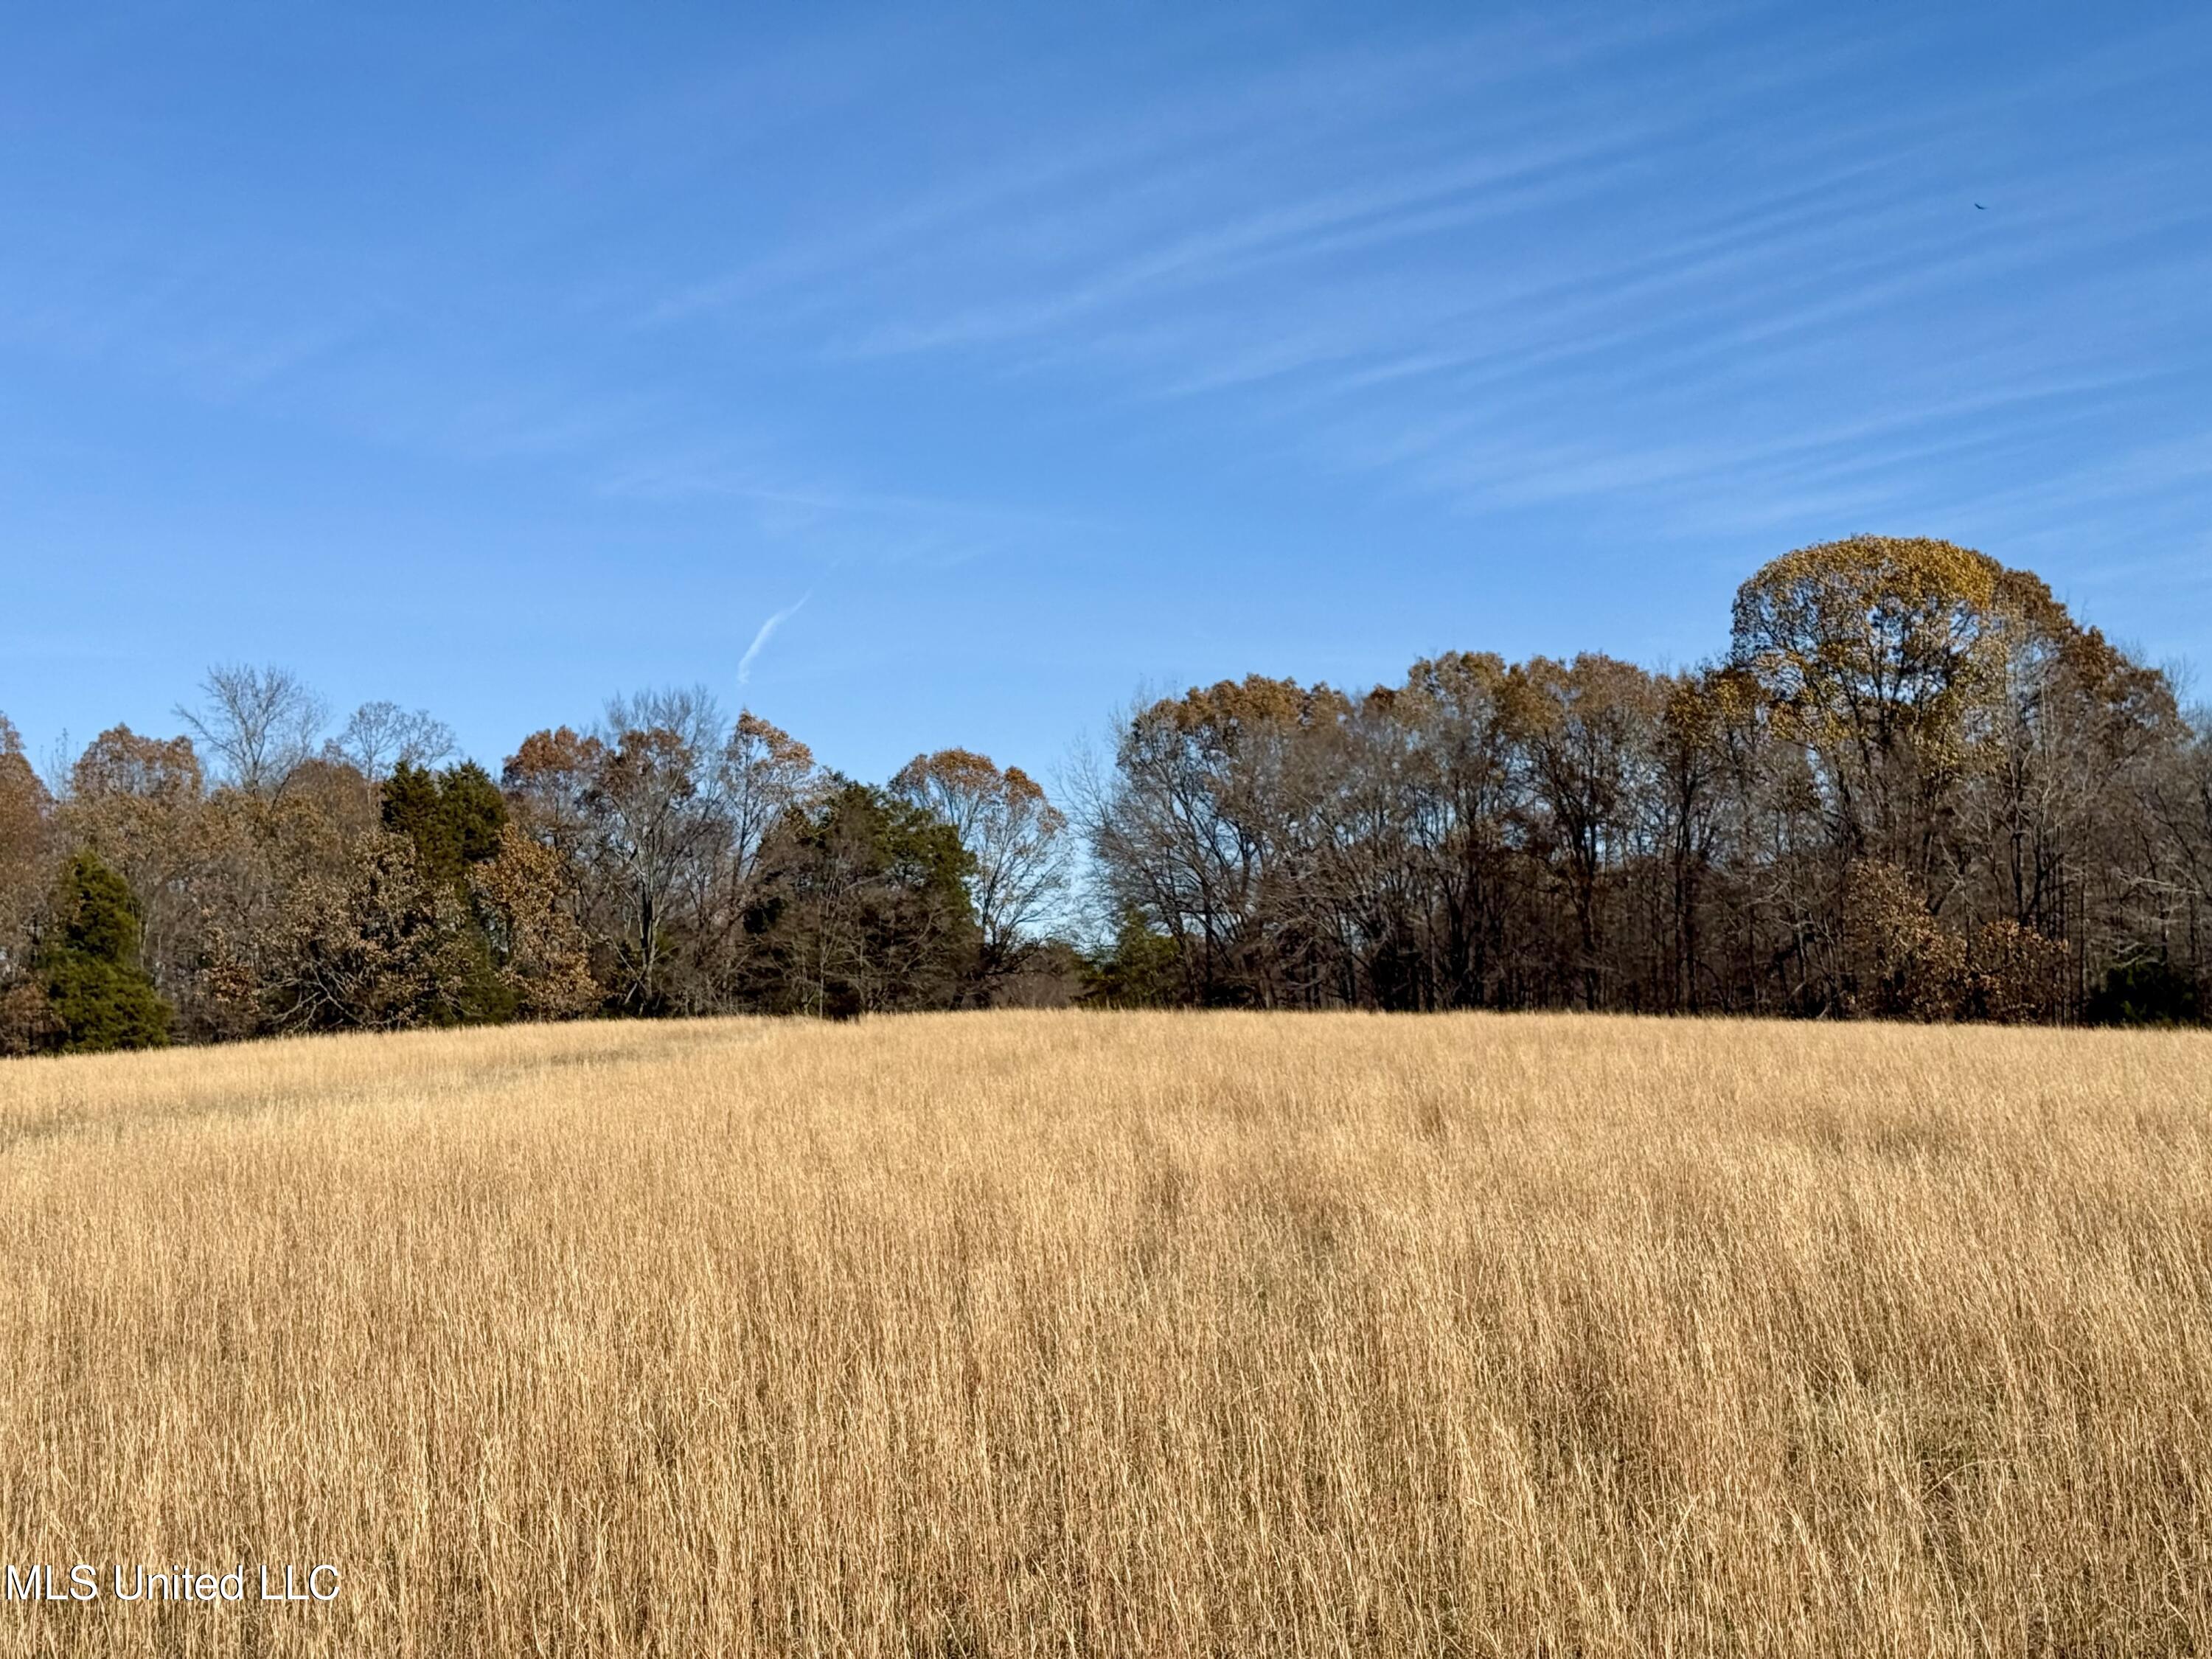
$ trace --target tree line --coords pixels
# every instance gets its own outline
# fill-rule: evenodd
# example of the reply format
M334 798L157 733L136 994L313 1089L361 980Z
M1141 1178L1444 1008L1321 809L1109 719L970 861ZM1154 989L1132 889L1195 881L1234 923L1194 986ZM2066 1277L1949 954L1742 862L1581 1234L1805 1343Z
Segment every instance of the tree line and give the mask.
M0 717L0 1052L100 1048L297 1031L741 1011L841 1017L879 1011L1069 1003L1401 1010L1544 1007L1929 1019L2189 1021L2202 1018L2212 879L2212 724L2184 708L2172 681L2075 621L2037 577L1946 542L1863 537L1788 553L1743 584L1724 656L1675 673L1587 653L1567 662L1454 652L1361 694L1255 676L1137 707L1054 804L1028 775L959 748L920 756L881 786L824 770L796 738L697 689L615 699L594 726L534 732L492 773L456 756L451 732L427 714L367 704L334 732L307 686L281 669L216 668L167 738L113 727L43 779Z
M371 703L325 739L322 707L297 678L276 668L213 670L181 735L155 739L119 726L99 735L51 788L0 722L0 1048L75 1050L310 1030L379 1030L613 1014L667 1016L734 1010L838 1015L1021 1000L1052 948L1035 923L1065 884L1064 818L1026 775L962 750L919 757L883 787L823 771L804 744L748 711L726 722L707 692L693 690L615 699L594 729L548 728L525 738L496 776L454 754L451 732L428 714Z

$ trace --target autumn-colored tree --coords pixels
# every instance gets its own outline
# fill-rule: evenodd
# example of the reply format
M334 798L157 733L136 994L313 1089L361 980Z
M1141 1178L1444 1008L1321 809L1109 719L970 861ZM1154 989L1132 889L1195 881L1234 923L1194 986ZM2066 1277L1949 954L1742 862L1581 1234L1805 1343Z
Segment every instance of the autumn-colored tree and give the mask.
M0 715L0 985L25 964L31 922L44 899L50 879L46 862L52 804L48 792L26 757L18 730L4 715Z
M2045 1023L2060 1018L2065 1010L2070 988L2071 952L2063 941L2048 939L2010 918L2000 918L1984 923L1969 941L1966 978L1962 994L1962 1011L1967 1018L2003 1024Z
M890 791L950 826L971 860L969 889L979 930L978 973L987 1000L990 987L1020 969L1030 949L1039 942L1035 927L1067 883L1060 841L1067 822L1036 782L1017 766L1001 769L986 757L965 749L951 749L916 757L891 780Z
M744 923L757 890L761 861L769 835L784 815L810 799L817 777L807 745L745 709L724 735L717 730L712 702L696 691L660 703L660 728L680 735L689 763L688 794L666 839L665 885L659 912L663 945L657 973L658 994L669 1012L708 1012L742 1000L756 941Z
M1266 885L1273 949L1288 957L1278 976L1289 1000L1318 1005L1337 1000L1392 1008L1433 1007L1438 1000L1434 906L1430 903L1437 820L1427 764L1405 696L1393 688L1376 688L1358 702L1332 702L1303 728L1291 747L1281 786L1298 805ZM1116 957L1126 957L1132 939L1125 928L1117 936Z
M2181 726L2181 736L2136 770L2142 799L2153 828L2146 844L2165 856L2167 901L2150 920L2157 938L2157 949L2147 951L2140 940L2122 939L2113 951L2115 968L2153 958L2170 966L2178 944L2185 961L2179 972L2191 981L2207 976L2206 934L2212 926L2212 709L2197 709Z
M518 1017L527 1019L559 1019L584 1013L601 1001L604 992L591 974L588 939L575 917L573 898L566 890L574 873L555 852L511 822L501 828L496 856L470 866L471 892L483 919L499 975Z
M600 874L605 861L595 857L593 785L607 750L599 738L564 726L531 733L503 763L501 780L514 824L549 853L560 871L556 887L588 944L593 976L604 985L614 975L614 907Z
M1929 914L1966 920L1992 902L1994 832L2011 836L2012 919L2025 927L2045 918L2060 854L2038 835L2034 800L2064 708L2054 677L2087 667L2099 644L2081 636L2039 581L1975 550L1932 540L1863 536L1796 550L1766 565L1740 589L1735 611L1732 666L1759 690L1778 750L1772 778L1802 780L1802 807L1818 815L1828 851L1825 860L1800 853L1775 865L1802 973L1796 1000L1810 1007L1857 995L1848 986L1856 971L1822 945L1850 931L1850 866L1863 860L1899 872Z
M529 833L565 862L580 866L586 857L592 823L592 790L606 751L602 741L565 726L530 734L504 762L501 781L513 811Z
M196 886L210 851L204 781L198 757L188 737L161 739L139 736L124 725L104 731L80 754L71 769L69 795L61 815L65 835L91 850L125 879L142 908L142 959L164 996L186 1001L199 945L201 896Z
M204 789L203 771L191 739L182 736L165 740L137 736L126 724L106 730L82 751L70 769L71 794L80 800L121 800L173 806L198 799Z
M1706 990L1700 978L1707 896L1725 832L1723 804L1729 689L1723 671L1672 676L1654 684L1657 715L1651 734L1652 787L1647 805L1655 849L1666 863L1667 882L1664 935L1665 983L1660 1005L1668 1011L1698 1011Z
M808 746L749 710L741 710L719 756L717 781L726 837L726 854L729 871L741 890L751 881L770 830L793 808L804 803L817 779L814 758Z
M1086 832L1109 902L1116 913L1134 912L1175 940L1188 998L1200 1002L1273 1004L1285 1000L1282 957L1267 944L1279 901L1295 895L1294 863L1303 804L1286 787L1300 734L1339 719L1346 701L1330 688L1253 676L1157 702L1131 716L1116 748L1115 779L1086 805Z
M1511 717L1528 767L1541 836L1570 898L1575 927L1572 975L1585 1008L1599 1006L1607 960L1600 943L1600 887L1607 872L1622 863L1636 822L1638 793L1649 780L1662 699L1651 678L1635 665L1602 656L1583 655L1566 665L1540 657L1516 670L1511 681Z
M754 940L744 927L768 833L782 815L808 798L815 773L806 746L747 710L724 732L710 697L696 690L616 700L602 733L585 737L567 727L533 734L506 763L502 778L519 825L562 862L564 900L593 944L594 974L609 987L614 1005L634 1012L698 1012L740 1000Z
M1960 1010L1967 969L1966 941L1931 914L1917 884L1908 873L1878 860L1858 860L1850 867L1844 910L1847 985L1841 1006L1844 1012L1928 1021L1954 1018Z
M1971 714L2002 671L2005 569L1988 556L1942 541L1863 536L1796 550L1771 562L1742 586L1735 602L1733 660L1759 684L1793 738L1815 759L1834 837L1847 855L1881 857L1924 877L1929 866L1931 807L1962 768Z
M274 1030L389 1030L467 1023L483 1017L484 964L474 946L463 901L450 887L421 870L411 841L398 834L380 833L364 842L344 864L310 870L293 884L260 951L268 1023Z
M587 795L595 823L594 848L602 868L620 896L623 933L617 941L621 1005L630 1012L665 1012L664 975L672 903L685 875L687 863L708 833L710 819L700 808L699 749L672 726L656 726L622 731L607 748Z
M51 1045L59 1032L43 987L31 971L33 927L49 896L53 880L49 863L52 835L51 796L26 757L18 729L3 715L0 715L0 1055L24 1054Z
M1527 875L1518 826L1523 771L1516 740L1516 702L1509 665L1495 653L1462 652L1415 662L1393 707L1411 746L1407 809L1424 856L1422 885L1433 897L1432 946L1434 998L1438 1006L1511 1006L1525 994L1522 941L1528 933Z

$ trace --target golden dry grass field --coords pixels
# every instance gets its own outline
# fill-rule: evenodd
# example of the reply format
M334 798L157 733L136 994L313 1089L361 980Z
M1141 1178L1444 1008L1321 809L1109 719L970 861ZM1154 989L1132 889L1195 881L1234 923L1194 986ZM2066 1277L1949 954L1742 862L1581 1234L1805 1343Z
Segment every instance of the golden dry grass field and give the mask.
M333 1040L0 1066L0 1560L96 1569L98 1601L0 1601L0 1652L258 1654L2161 1654L2212 1648L2212 1040L2198 1036L1492 1018L1004 1014L811 1024L605 1024ZM337 1566L330 1602L117 1601L114 1564Z

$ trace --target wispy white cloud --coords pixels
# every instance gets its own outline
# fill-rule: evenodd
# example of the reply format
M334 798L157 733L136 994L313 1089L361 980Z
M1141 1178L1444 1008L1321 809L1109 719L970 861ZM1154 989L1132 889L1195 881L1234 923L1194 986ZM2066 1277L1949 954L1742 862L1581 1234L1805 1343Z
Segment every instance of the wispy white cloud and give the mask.
M798 613L812 596L811 589L798 601L775 612L762 623L740 659L737 672L737 683L741 686L749 684L753 665L775 634L783 624Z
M975 30L973 20L824 21L653 69L614 100L550 118L551 144L448 201L417 188L381 227L307 200L204 220L72 208L10 217L33 255L0 270L0 348L144 375L439 461L441 479L501 471L592 516L759 548L771 568L998 560L1024 571L1080 541L1106 558L1169 558L1309 498L1375 514L1378 542L1454 537L1494 518L1584 547L1650 537L1767 544L1814 526L1967 521L2055 543L2124 521L2167 530L2211 500L2188 451L2212 359L2200 295L2212 286L2204 177L2212 144L2186 111L2212 53L2212 28L2099 26L2096 51L2074 52L2059 27L2025 19L1999 52L1955 60L1965 25L1936 12L1840 17L1752 3L1697 9L1533 9L1473 29L1383 17L1295 29L1216 15L1096 37L1100 62L1069 52L1064 28ZM748 672L794 606L769 618L744 658Z
M2096 425L2159 373L2204 368L2208 346L2181 296L2212 276L2192 185L2205 154L2128 131L2135 95L2204 52L2202 32L2165 30L2110 44L2082 61L1972 79L1937 99L1866 100L1855 92L1941 50L1936 23L1832 27L1753 9L1641 33L1593 31L1572 15L1214 82L1204 95L1128 112L1120 128L1059 131L1008 164L933 178L925 195L853 216L854 231L776 248L681 314L807 340L831 372L959 374L966 384L1055 388L1168 429L1234 433L1251 470L1368 476L1370 488L1441 495L1457 512L1571 507L1592 522L1735 525L1905 501L1978 500L2008 466L2045 471L2047 451L2100 444ZM2021 141L2039 123L2077 132L2062 146Z

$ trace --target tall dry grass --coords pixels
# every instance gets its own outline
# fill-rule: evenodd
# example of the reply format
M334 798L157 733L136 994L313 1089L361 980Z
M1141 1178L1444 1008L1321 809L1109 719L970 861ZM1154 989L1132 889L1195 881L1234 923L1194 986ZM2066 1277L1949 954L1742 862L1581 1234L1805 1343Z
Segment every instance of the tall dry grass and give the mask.
M2212 1042L2199 1036L1483 1018L1000 1015L814 1024L602 1025L304 1042L0 1067L0 1561L337 1565L343 1589L328 1606L0 1603L0 1651L84 1653L2172 1653L2212 1646Z

